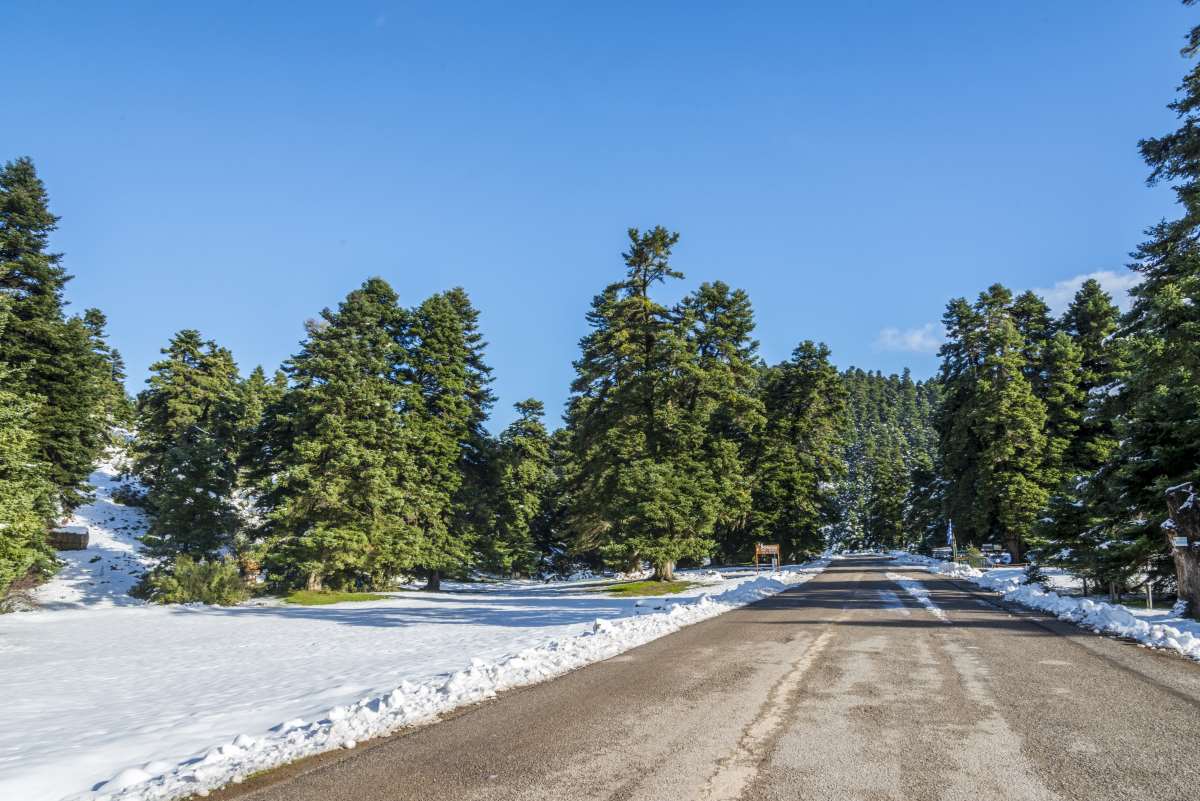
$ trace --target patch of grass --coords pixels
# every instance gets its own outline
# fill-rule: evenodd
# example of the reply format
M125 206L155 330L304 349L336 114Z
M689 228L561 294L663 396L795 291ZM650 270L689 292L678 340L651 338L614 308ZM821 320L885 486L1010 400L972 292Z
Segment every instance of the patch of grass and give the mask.
M602 588L599 590L617 597L630 597L659 596L677 594L697 585L697 582L679 580L670 582L651 580L625 582Z
M318 591L298 590L286 596L285 601L291 604L310 606L325 605L344 602L357 602L383 600L387 600L389 596L368 592Z

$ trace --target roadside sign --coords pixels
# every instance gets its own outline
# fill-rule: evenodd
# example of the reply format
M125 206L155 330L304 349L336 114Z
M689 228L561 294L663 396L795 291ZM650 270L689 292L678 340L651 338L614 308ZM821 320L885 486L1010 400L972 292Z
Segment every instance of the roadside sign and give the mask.
M777 569L781 560L781 549L779 544L766 544L756 543L755 550L755 562L756 574L759 569L759 559L765 557L769 558L772 569Z
M1189 547L1189 542L1187 536L1175 536L1173 539L1173 547L1181 549L1185 549Z

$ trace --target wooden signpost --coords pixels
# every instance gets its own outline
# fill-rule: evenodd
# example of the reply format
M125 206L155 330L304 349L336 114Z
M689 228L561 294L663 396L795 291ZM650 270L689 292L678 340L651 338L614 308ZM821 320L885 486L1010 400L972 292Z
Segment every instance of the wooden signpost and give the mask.
M759 571L759 564L760 558L770 557L772 571L777 570L781 560L780 557L781 553L779 544L766 544L756 543L755 550L755 561L756 575Z

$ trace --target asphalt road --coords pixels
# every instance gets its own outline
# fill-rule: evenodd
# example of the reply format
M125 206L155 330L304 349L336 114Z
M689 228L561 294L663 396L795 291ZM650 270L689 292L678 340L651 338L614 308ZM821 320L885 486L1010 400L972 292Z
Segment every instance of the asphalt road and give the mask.
M878 558L836 561L821 576L794 590L708 621L550 682L510 693L426 727L281 769L214 797L244 801L373 801L487 799L826 799L874 801L1053 799L1190 799L1200 798L1200 665L1092 634L1043 616L999 608L992 595ZM919 580L943 615L934 615L887 575Z

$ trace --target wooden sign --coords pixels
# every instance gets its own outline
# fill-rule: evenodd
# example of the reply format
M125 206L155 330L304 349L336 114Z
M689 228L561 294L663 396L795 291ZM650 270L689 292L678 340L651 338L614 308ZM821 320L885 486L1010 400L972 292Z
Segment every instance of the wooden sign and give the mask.
M773 569L777 567L781 561L781 552L779 544L768 544L756 543L755 550L755 562L756 574L759 570L759 560L764 557L769 559Z

